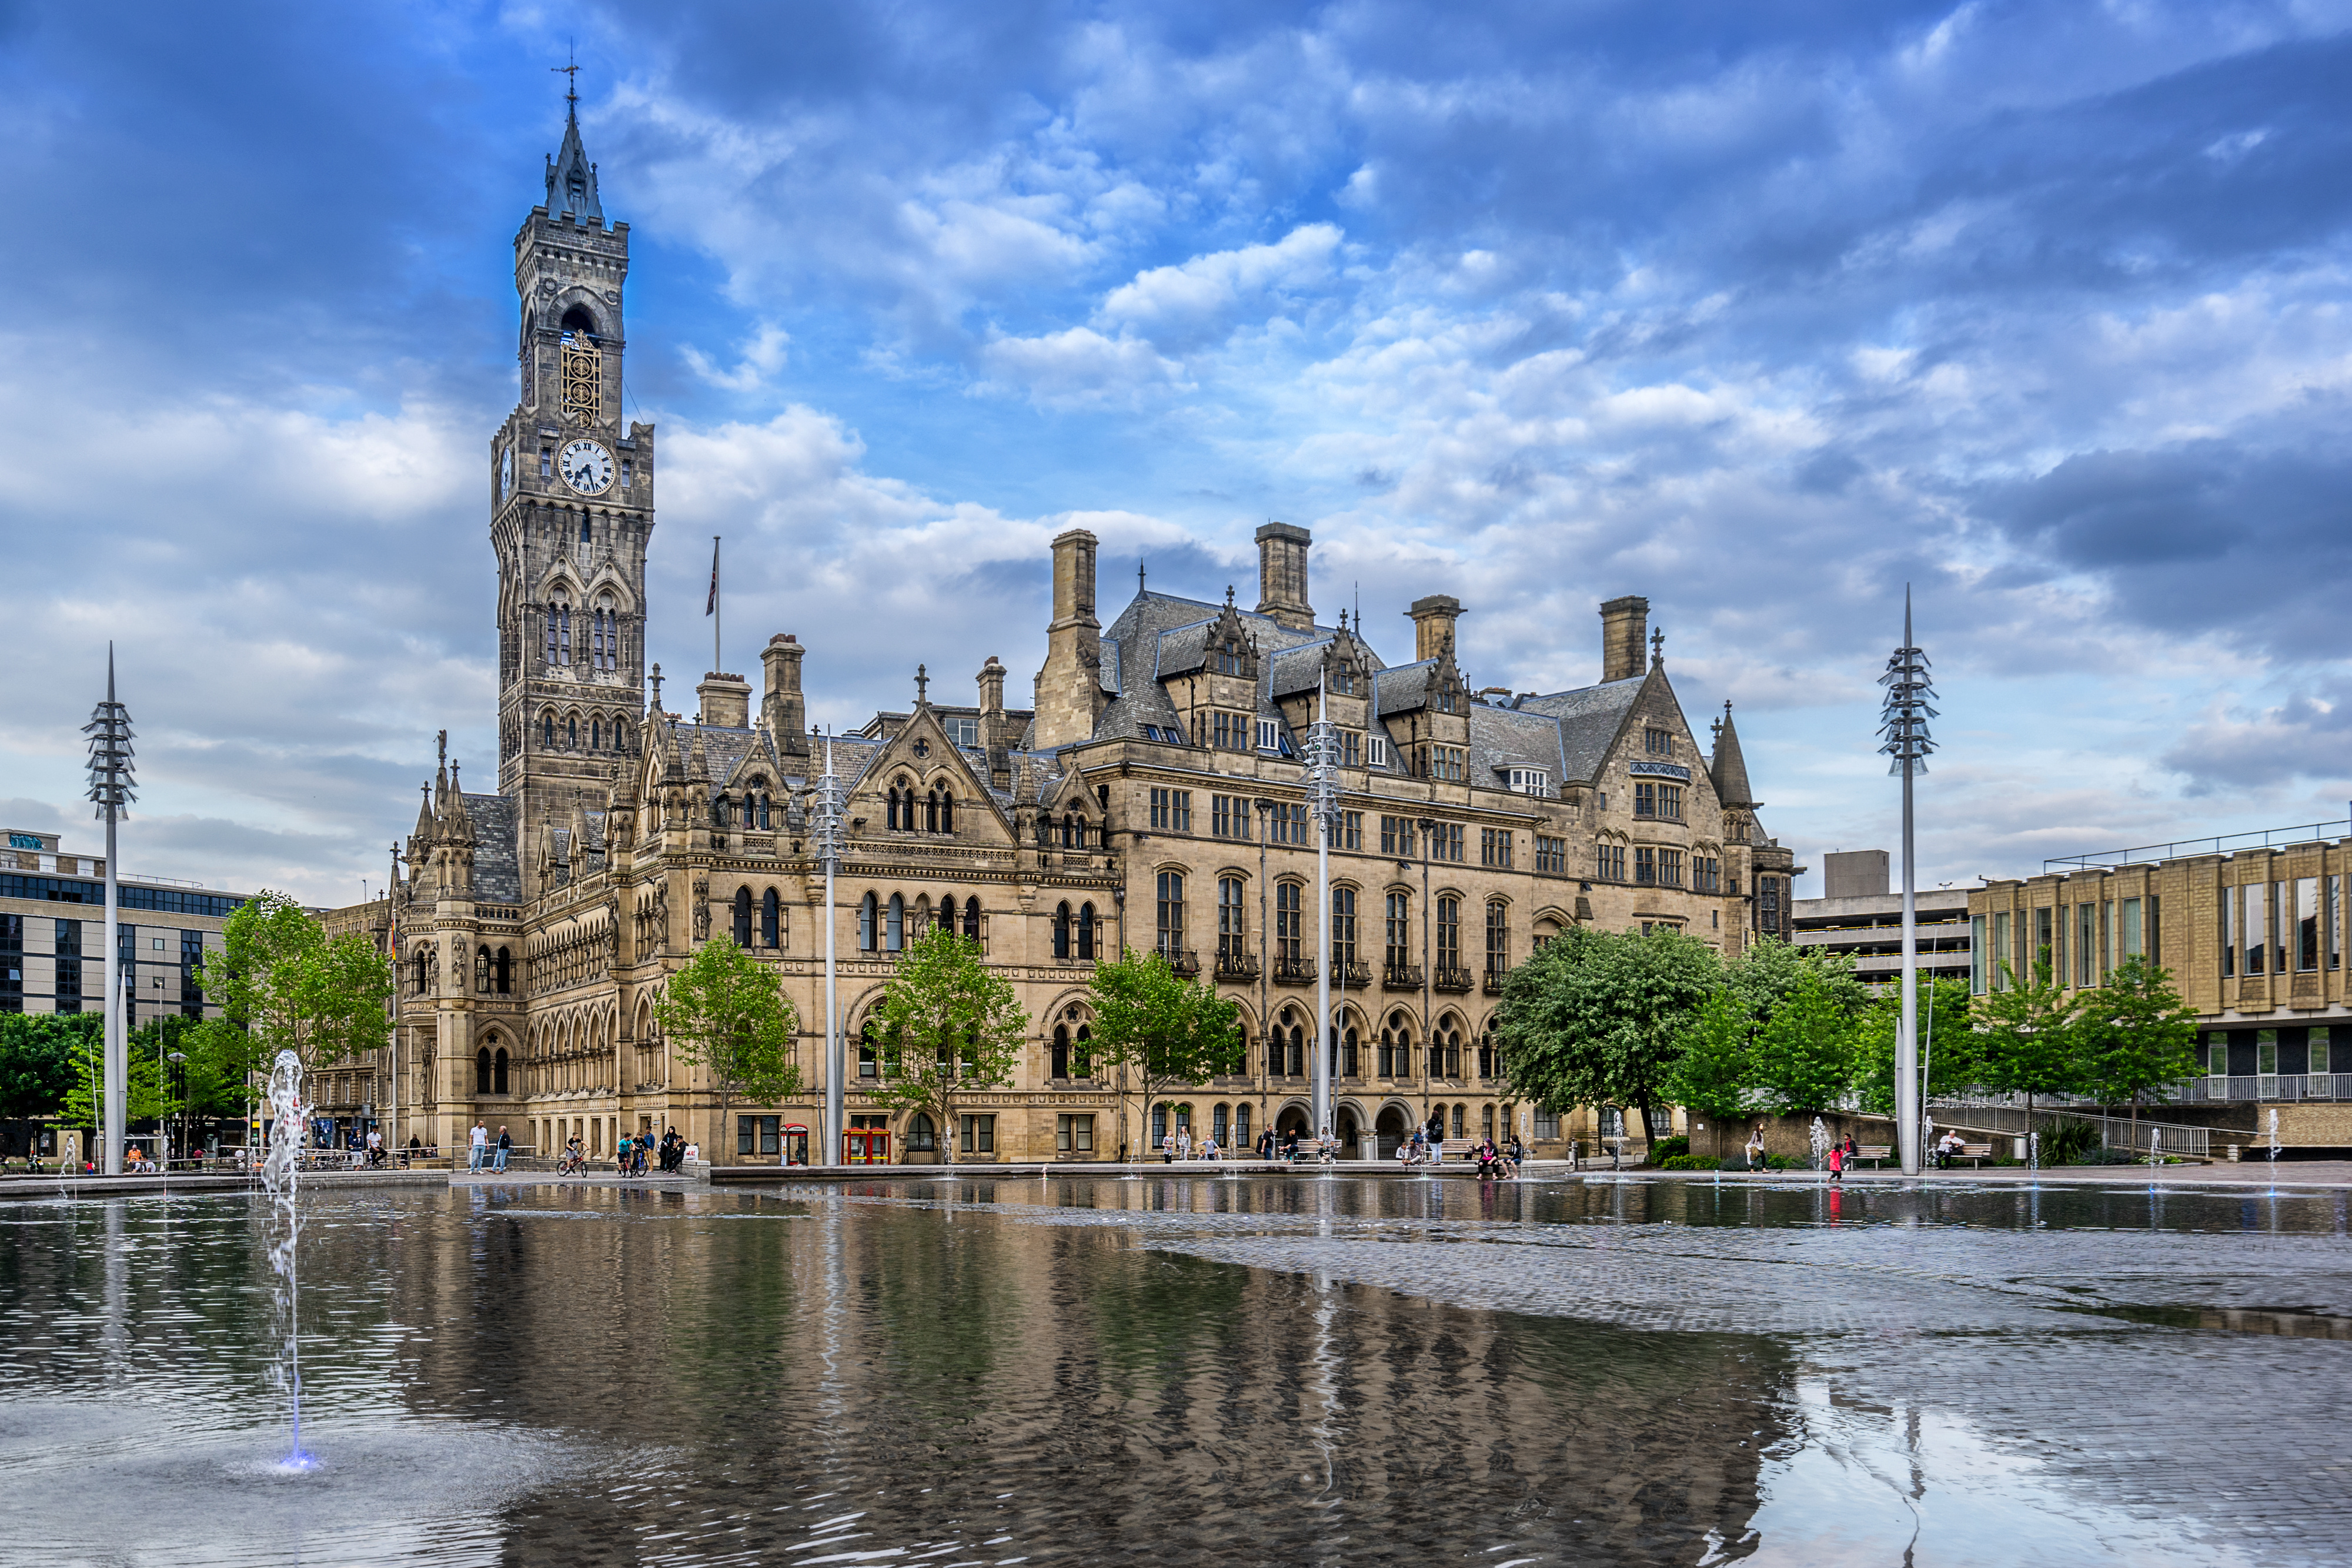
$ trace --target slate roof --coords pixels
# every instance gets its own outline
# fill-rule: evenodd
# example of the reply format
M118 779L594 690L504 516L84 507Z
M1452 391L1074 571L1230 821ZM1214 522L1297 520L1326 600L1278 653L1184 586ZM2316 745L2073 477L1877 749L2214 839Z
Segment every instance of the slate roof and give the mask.
M1559 720L1561 737L1561 781L1590 779L1598 770L1642 690L1645 675L1590 687L1517 699L1514 711L1543 715Z
M462 797L475 831L474 883L478 897L484 902L519 904L522 898L515 800L503 795L466 793Z

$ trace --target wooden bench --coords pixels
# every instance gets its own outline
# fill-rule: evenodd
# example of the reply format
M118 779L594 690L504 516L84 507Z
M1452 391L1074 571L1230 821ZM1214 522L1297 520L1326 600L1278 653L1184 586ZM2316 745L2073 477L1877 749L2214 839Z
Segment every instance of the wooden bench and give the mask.
M1854 1159L1858 1161L1871 1161L1875 1168L1883 1166L1885 1162L1893 1156L1892 1145L1858 1145Z
M1993 1145L1990 1142L1979 1143L1969 1143L1964 1142L1952 1156L1955 1160L1967 1159L1976 1167L1980 1168L1982 1162L1993 1156Z

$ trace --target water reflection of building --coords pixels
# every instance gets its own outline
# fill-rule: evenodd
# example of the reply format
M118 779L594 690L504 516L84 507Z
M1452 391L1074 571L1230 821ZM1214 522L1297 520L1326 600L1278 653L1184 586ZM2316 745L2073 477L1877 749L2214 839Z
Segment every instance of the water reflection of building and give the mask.
M390 903L353 914L396 945L402 979L398 1046L373 1069L425 1141L451 1145L478 1118L541 1147L679 1124L719 1158L776 1159L784 1128L818 1123L824 919L835 923L846 1035L856 1042L908 938L942 920L976 939L1019 988L1035 1030L1013 1085L972 1097L959 1128L887 1113L861 1092L879 1064L856 1047L846 1093L853 1127L887 1128L898 1156L928 1160L952 1135L960 1158L1108 1158L1118 1153L1120 1107L1087 1064L1089 973L1123 945L1160 950L1240 1005L1249 1040L1244 1069L1172 1101L1172 1116L1228 1146L1307 1119L1316 988L1327 923L1333 941L1335 1130L1350 1154L1388 1153L1411 1125L1441 1117L1450 1135L1520 1133L1546 1153L1575 1127L1512 1100L1488 1039L1502 976L1535 946L1570 924L1684 929L1730 952L1756 931L1785 933L1792 857L1762 833L1727 704L1704 749L1685 720L1640 597L1604 603L1598 683L1549 695L1475 689L1455 661L1456 599L1434 592L1412 602L1412 659L1391 664L1347 613L1325 624L1310 605L1308 531L1276 522L1261 528L1258 604L1139 589L1106 629L1097 616L1097 538L1075 529L1054 541L1048 651L1030 707L1008 706L1002 663L980 662L974 703L935 702L919 668L913 702L835 743L851 825L837 907L824 911L808 807L823 749L805 724L804 647L786 633L765 643L759 690L737 674L707 674L692 721L663 706L658 667L645 680L646 569L657 476L654 427L622 420L623 302L630 231L607 222L574 122L516 240L522 396L490 447L501 685L498 789L468 793L445 757L418 814ZM802 1013L807 1098L713 1126L715 1096L665 1048L651 1011L663 978L717 932L778 965ZM1300 746L1326 697L1339 731L1345 814L1334 841L1332 907L1318 910ZM1156 1118L1127 1130L1128 1144L1157 1143Z

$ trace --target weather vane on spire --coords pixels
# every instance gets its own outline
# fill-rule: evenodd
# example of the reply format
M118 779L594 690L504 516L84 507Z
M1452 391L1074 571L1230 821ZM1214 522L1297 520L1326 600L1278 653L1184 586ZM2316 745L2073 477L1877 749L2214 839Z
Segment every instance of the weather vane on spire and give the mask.
M576 112L576 74L581 68L576 61L576 46L568 47L568 64L562 67L549 68L552 72L568 76L566 99L569 112Z

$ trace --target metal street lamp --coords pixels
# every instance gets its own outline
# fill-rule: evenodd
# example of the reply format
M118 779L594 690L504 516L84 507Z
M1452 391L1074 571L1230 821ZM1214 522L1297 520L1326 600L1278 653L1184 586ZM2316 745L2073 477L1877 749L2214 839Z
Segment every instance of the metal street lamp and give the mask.
M1901 1167L1907 1176L1921 1173L1921 1115L1916 983L1916 852L1914 824L1914 778L1927 771L1927 758L1935 749L1926 721L1936 715L1929 659L1914 643L1909 588L1906 584L1903 645L1894 652L1878 683L1885 688L1880 734L1884 738L1880 750L1893 758L1889 772L1902 778L1901 832L1903 862L1901 1007L1895 1070L1895 1117Z
M184 1160L186 1156L187 1113L185 1101L185 1082L184 1064L187 1060L185 1053L174 1050L167 1053L166 1060L172 1064L174 1104L179 1124L178 1157Z

